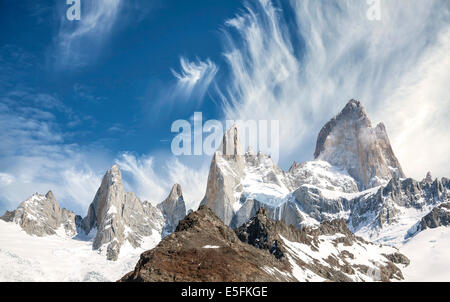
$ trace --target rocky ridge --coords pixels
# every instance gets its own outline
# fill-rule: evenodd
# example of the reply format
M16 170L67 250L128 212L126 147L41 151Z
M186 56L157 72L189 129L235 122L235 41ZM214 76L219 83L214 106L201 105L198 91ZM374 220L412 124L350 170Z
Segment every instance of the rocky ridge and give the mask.
M230 228L207 207L202 205L199 210L190 214L180 222L175 232L163 239L157 247L142 254L135 270L123 277L120 281L124 282L135 281L146 282L169 281L191 282L200 281L231 282L277 281L385 281L402 279L401 270L383 254L397 254L396 249L371 244L353 235L342 221L328 222L317 228L299 230L282 222L276 222L268 218L264 210L260 210L257 216L235 231ZM371 256L367 259L368 250Z
M148 201L142 202L133 192L125 192L122 181L122 175L118 165L114 165L104 176L100 186L88 210L86 217L82 218L67 210L60 208L52 192L44 196L36 194L25 201L14 211L5 213L0 219L18 224L30 235L43 236L59 234L62 226L67 236L72 237L79 236L79 239L92 238L92 245L93 249L105 254L108 260L114 261L118 259L122 246L129 244L132 248L138 248L147 237L159 241L162 237L173 231L178 221L186 216L186 209L180 186L175 184L169 195L162 203L155 207Z
M269 156L249 150L242 155L239 136L239 129L235 126L224 134L222 147L215 154L211 163L206 193L201 205L207 205L229 226L236 228L254 216L261 207L266 208L269 217L275 220L280 220L300 228L304 226L317 225L325 220L346 219L351 230L367 239L395 244L399 243L408 238L414 232L413 228L420 219L441 203L448 201L449 182L446 178L433 180L430 174L421 182L405 177L400 165L393 152L384 126L380 124L374 130L363 106L357 101L351 100L342 111L323 128L318 136L316 152L316 160L300 164L294 163L287 172L280 169Z

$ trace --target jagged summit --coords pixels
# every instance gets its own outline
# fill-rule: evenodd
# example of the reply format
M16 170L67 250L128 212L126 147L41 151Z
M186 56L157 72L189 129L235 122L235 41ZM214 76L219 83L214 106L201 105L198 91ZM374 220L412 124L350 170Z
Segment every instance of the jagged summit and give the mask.
M61 234L59 230L63 228L68 236L73 237L78 234L79 238L89 240L93 239L92 248L106 254L108 260L118 260L122 246L127 244L134 248L142 247L143 243L147 247L159 241L161 237L173 232L179 221L185 217L186 209L180 184L175 184L167 198L156 207L149 202L142 202L134 193L125 191L120 168L116 163L105 174L93 200L89 207L86 217L82 218L67 210L60 208L53 193L49 191L45 196L37 193L19 205L17 209L11 212L7 211L0 219L19 224L28 234L42 236Z
M427 174L424 180L422 181L426 182L431 183L433 182L433 178L431 172L427 172Z
M244 154L242 150L242 146L240 141L240 137L239 130L237 126L238 125L233 125L231 128L226 131L223 137L222 144L219 150L223 153L221 155L237 157L235 156L241 156Z
M72 237L77 234L77 227L80 223L81 217L77 216L72 212L60 207L52 191L50 191L45 195L43 195L36 193L26 200L21 203L15 211L7 211L0 219L1 219L7 222L13 222L17 224L27 233L31 235L42 236L62 234Z
M94 199L89 208L87 216L83 220L83 228L87 234L96 231L93 243L93 248L101 251L106 250L108 260L117 260L122 246L126 241L134 248L140 247L143 237L151 236L155 232L160 233L163 225L163 218L161 213L149 203L143 203L138 199L134 193L129 193L125 192L122 182L122 177L119 165L115 165L107 171L97 192Z
M324 160L335 166L345 170L357 181L359 186L362 190L385 184L392 178L404 178L405 176L401 167L392 149L384 124L380 123L374 129L366 111L360 102L355 100L350 100L341 112L327 123L321 130L318 136L315 153L314 154L315 159Z
M157 207L163 214L166 220L166 224L163 231L163 236L164 236L173 232L178 224L178 222L186 216L186 208L181 187L179 184L175 184L172 188L170 193L168 197L164 201L160 203Z

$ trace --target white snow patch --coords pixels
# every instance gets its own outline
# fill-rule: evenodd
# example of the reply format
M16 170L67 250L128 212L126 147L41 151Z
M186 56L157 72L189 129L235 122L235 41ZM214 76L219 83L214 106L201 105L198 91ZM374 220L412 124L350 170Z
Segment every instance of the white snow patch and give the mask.
M404 245L400 247L400 252L409 258L411 262L410 265L402 270L406 281L413 282L446 282L450 281L450 260L449 256L450 244L450 227L441 227L434 229L427 229L419 233L414 237L407 241Z
M220 248L220 246L210 245L206 245L202 247L205 249L216 249Z

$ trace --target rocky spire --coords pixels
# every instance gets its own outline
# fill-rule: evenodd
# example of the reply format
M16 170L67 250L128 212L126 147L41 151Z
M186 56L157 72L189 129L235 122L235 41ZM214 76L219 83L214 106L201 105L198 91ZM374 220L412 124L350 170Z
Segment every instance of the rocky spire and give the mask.
M240 141L240 136L238 128L236 125L235 125L228 129L224 135L222 142L222 146L220 147L220 151L222 151L222 155L235 157L243 155L241 142Z
M357 181L360 189L367 189L387 182L392 178L400 178L405 176L401 167L392 149L384 124L380 123L374 129L366 111L360 102L355 100L350 100L341 112L324 126L320 132L317 141L315 153L315 159L325 160L333 165L345 170Z
M173 232L177 226L179 221L183 219L186 215L186 209L185 202L183 196L181 187L179 184L175 184L172 189L168 197L164 201L160 203L157 207L163 214L166 220L166 224L164 230L164 235L168 234Z
M154 230L160 233L163 222L163 218L161 213L149 203L144 204L132 193L125 192L122 182L122 176L118 165L115 165L107 171L97 192L94 199L89 208L87 216L83 220L83 228L87 234L96 229L96 232L93 244L93 248L101 251L106 250L107 260L117 260L122 246L126 239L134 248L139 247L142 237L150 236Z
M289 173L293 173L294 172L297 167L298 169L299 164L294 160L293 164L291 166L288 171Z
M428 172L424 180L426 182L431 183L433 182L433 178L431 172Z
M242 147L240 141L239 131L237 126L233 126L224 133L222 145L213 157L210 168L205 196L200 205L206 205L216 213L216 215L229 225L235 213L233 206L236 202L234 191L236 187L240 185L241 179L244 173L245 161L245 157L242 152Z

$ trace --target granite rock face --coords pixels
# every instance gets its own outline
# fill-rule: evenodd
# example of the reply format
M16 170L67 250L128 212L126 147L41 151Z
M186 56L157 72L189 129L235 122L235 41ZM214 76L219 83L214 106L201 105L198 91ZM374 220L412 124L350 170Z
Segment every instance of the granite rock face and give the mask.
M54 235L61 229L65 235L72 237L77 234L77 229L81 222L81 217L77 216L72 212L60 207L51 191L49 191L45 196L37 193L32 196L28 199L20 204L17 209L11 212L7 211L0 219L1 219L7 222L13 222L17 224L26 232L31 235L41 236Z
M334 166L339 167L347 171L357 182L361 190L372 188L385 183L392 178L404 178L405 176L401 167L392 149L386 130L385 126L381 123L374 128L364 108L359 101L351 100L340 113L328 122L321 130L318 137L314 157L328 162Z
M164 222L164 217L160 211L147 202L143 203L132 193L125 192L122 182L122 174L117 164L106 173L93 201L90 206L87 215L82 222L84 231L88 234L93 231L96 232L93 244L93 249L100 250L106 250L108 260L117 260L120 253L121 246L127 241L135 248L140 246L143 237L151 236L154 232L161 233Z
M175 184L172 189L168 197L161 203L157 207L162 213L165 219L166 223L163 230L163 236L171 233L175 230L177 226L179 221L183 219L186 215L186 208L183 196L181 187L179 184Z
M215 212L217 216L221 218L226 224L230 224L235 214L235 210L232 206L236 203L235 192L239 188L244 171L244 167L245 159L242 150L238 128L234 126L225 133L222 144L218 151L214 154L210 168L207 185L207 190L204 198L200 205L206 205Z

